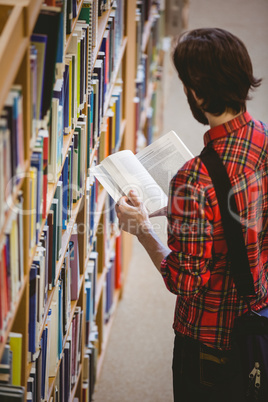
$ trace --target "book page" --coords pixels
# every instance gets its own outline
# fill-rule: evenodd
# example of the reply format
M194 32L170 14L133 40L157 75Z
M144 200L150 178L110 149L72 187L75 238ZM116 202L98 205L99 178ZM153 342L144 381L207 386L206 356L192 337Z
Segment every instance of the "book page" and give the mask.
M161 137L145 148L137 153L136 156L141 163L163 190L166 195L168 195L169 185L171 179L186 162L194 157L193 155L173 130Z
M126 150L115 153L109 156L102 161L101 164L93 168L92 172L116 202L122 196L122 192L126 196L131 189L135 189L138 193L150 213L155 211L167 205L167 197L155 181L130 150Z

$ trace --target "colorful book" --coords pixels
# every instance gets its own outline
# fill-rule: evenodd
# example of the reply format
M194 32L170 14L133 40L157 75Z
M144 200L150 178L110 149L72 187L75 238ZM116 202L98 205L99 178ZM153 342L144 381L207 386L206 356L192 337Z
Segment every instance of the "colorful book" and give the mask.
M21 385L22 355L22 334L20 333L10 332L9 335L9 341L10 349L12 353L12 385L19 386Z

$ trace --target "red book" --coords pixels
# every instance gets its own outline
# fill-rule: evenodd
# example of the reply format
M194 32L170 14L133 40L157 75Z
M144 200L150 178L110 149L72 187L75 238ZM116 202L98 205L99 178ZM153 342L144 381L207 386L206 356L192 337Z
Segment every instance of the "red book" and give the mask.
M115 287L116 289L120 289L122 285L122 264L121 245L121 236L120 234L117 238L116 236L115 253Z
M3 283L3 287L1 287L1 294L3 291L3 310L2 310L4 313L3 318L5 319L10 308L11 308L10 303L10 293L11 289L9 287L9 283L7 269L7 252L6 245L4 245L2 252L2 267Z

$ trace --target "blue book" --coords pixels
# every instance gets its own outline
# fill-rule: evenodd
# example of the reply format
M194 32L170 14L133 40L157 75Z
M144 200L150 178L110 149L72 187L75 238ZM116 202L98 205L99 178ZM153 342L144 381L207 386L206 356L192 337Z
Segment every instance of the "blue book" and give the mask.
M60 63L60 64L64 63L64 36L65 38L64 31L64 17L63 12L61 12L59 18L59 26L57 44L56 63Z
M64 87L64 91L63 89L64 95L64 99L63 110L64 118L63 116L64 122L64 134L69 134L71 129L71 128L69 125L69 65L67 64L66 63L63 77Z
M48 330L49 329L45 328L42 334L42 372L41 391L41 395L42 399L45 399L45 392L46 374L46 367L48 363L47 360L47 340Z
M36 208L36 245L38 242L38 240L41 222L42 222L42 213L43 191L43 154L41 148L39 149L34 151L31 156L31 166L36 168L37 170L37 188L36 195L37 193Z
M67 229L68 206L68 194L69 190L68 185L68 179L69 159L69 155L67 154L63 167L61 178L61 179L63 183L62 205L62 229L65 230Z
M58 290L59 294L58 301L58 340L58 359L60 360L63 344L62 345L63 338L63 334L62 317L63 313L62 308L63 303L62 302L62 283L63 282L59 281L59 285Z
M99 128L102 120L104 105L104 93L103 72L103 68L104 68L103 64L103 60L99 59L97 59L95 63L95 64L92 76L93 77L97 78L99 82L99 97L98 102L99 122Z
M29 333L28 348L29 352L33 355L36 351L36 337L37 315L37 267L36 265L32 265L30 269L30 281L29 292L30 296L29 297L29 327L28 331Z

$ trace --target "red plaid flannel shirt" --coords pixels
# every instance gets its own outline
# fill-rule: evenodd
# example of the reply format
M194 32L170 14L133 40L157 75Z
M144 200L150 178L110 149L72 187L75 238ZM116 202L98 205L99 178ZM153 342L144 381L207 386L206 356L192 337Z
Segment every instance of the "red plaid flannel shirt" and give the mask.
M230 265L227 258L227 247L224 238L220 212L214 189L207 171L199 157L196 157L186 163L171 180L168 210L168 244L171 252L161 263L161 272L167 288L177 296L173 328L180 333L198 340L211 347L227 351L230 347L230 335L235 317L246 311L246 307L237 295L233 280L230 274ZM213 147L219 154L227 169L234 191L244 235L257 298L251 301L256 311L268 304L268 159L268 129L263 123L253 120L247 111L227 123L210 129L204 136L204 145L213 140Z

